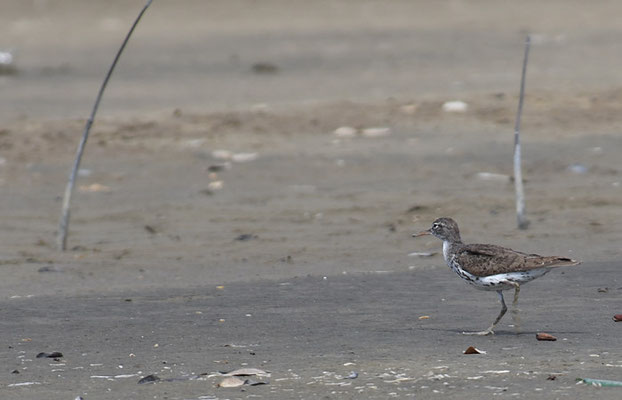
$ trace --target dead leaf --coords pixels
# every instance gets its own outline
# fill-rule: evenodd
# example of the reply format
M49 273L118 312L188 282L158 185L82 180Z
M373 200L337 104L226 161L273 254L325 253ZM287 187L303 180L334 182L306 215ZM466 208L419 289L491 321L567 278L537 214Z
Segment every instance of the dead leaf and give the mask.
M537 340L542 341L556 341L557 339L556 337L547 333L537 333L536 338Z
M464 354L484 354L487 352L478 349L472 346L469 346L464 352Z
M430 318L429 316L425 315L418 317L419 320L425 320Z
M236 377L228 377L224 379L216 386L221 387L229 388L234 387L239 387L245 384L245 381L242 380Z

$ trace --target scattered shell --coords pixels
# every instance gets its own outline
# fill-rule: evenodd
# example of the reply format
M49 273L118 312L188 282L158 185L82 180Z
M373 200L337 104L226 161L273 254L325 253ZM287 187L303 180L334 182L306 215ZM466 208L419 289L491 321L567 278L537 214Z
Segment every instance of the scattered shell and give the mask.
M220 180L216 181L214 181L209 183L208 185L208 189L211 190L219 190L223 188L224 182Z
M357 129L349 126L343 126L336 129L335 128L334 134L335 136L343 138L350 138L355 136L357 132Z
M216 159L223 160L230 160L234 154L230 151L226 150L219 149L221 150L214 150L212 153L212 157Z
M8 51L0 51L0 74L13 74L17 72L17 70L15 66L14 57L12 53Z
M614 314L613 320L617 322L622 322L622 314L616 314L615 316Z
M510 182L512 178L508 175L496 173L484 172L480 172L476 174L476 177L481 180L488 181Z
M425 315L418 317L419 320L423 320L430 319L430 317L426 315Z
M0 51L0 65L7 66L12 64L14 59L12 53L11 53L7 51Z
M231 156L232 161L240 163L253 161L257 159L258 155L258 153L254 152L252 153L236 153Z
M551 335L547 333L537 333L536 338L537 340L542 341L556 341L557 339L556 337Z
M462 101L456 100L458 101L449 101L445 102L442 106L442 110L446 112L449 112L462 113L466 112L468 108L468 104Z
M588 167L585 166L581 164L572 164L567 167L568 171L569 171L576 174L584 174L588 172L589 171Z
M391 129L387 127L373 127L371 128L366 128L362 130L362 134L364 137L373 138L381 137L389 135L392 133Z
M437 252L412 252L408 254L408 256L417 257L431 257L437 254Z
M269 377L270 373L266 371L260 369L254 368L240 368L227 373L223 373L223 376L254 376L252 375Z
M216 386L226 388L239 387L245 384L245 381L236 377L228 377L224 379Z
M246 385L253 386L265 385L269 383L270 382L264 381L257 381L250 379L249 379L244 382Z
M62 358L63 356L63 354L59 352L50 352L52 353L41 352L36 355L36 358Z
M478 349L473 346L469 346L464 352L464 354L486 354L486 352Z
M94 193L97 192L109 192L112 190L110 187L97 183L93 183L95 184L87 185L83 185L79 187L79 191L84 192Z
M343 378L344 379L354 379L358 378L358 373L354 371L351 371L349 375Z
M142 378L138 381L138 384L154 383L161 380L158 376L151 374L153 375L148 375Z

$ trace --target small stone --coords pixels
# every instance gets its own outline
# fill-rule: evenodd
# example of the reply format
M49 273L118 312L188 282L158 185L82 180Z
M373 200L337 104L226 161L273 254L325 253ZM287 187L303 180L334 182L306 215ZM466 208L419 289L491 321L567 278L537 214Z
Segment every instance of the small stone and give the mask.
M616 314L615 316L614 314L613 320L617 322L622 322L622 314Z

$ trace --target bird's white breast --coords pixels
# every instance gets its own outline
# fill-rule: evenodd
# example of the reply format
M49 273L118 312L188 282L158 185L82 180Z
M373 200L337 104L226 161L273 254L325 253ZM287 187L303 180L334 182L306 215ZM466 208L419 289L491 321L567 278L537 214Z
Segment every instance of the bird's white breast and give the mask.
M450 246L450 242L448 241L443 241L443 256L447 264L448 263L449 265L449 259L448 255Z

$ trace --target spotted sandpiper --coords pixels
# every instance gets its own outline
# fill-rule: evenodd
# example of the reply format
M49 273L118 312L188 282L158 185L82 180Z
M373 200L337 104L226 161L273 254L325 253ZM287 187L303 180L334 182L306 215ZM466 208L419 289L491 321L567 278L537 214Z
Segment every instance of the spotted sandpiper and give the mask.
M457 223L452 218L438 218L433 223L431 228L413 235L415 237L426 235L432 235L443 240L443 255L447 265L463 279L480 290L496 291L499 295L502 308L499 314L489 328L480 332L463 332L464 334L479 335L495 334L493 330L507 310L503 295L503 290L515 289L513 307L517 304L521 285L546 274L553 268L576 265L581 262L565 257L551 256L542 256L535 254L527 254L503 247L489 244L463 244Z

